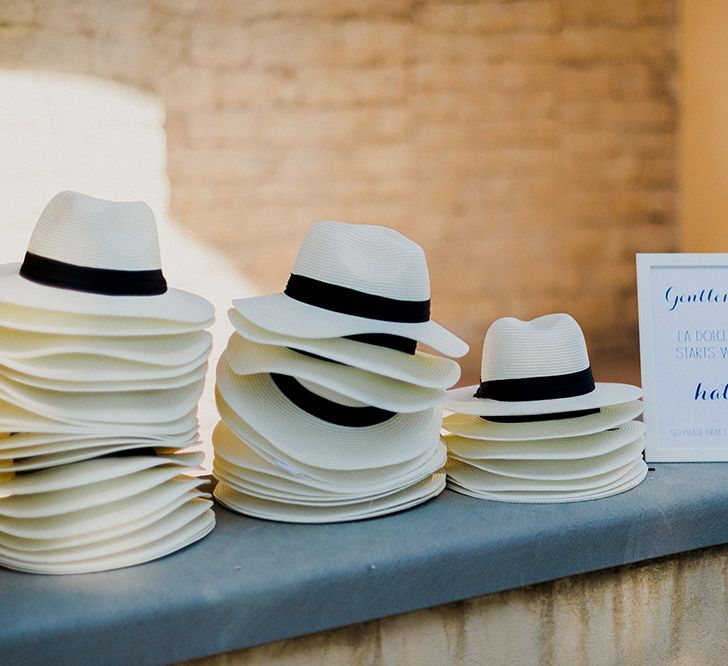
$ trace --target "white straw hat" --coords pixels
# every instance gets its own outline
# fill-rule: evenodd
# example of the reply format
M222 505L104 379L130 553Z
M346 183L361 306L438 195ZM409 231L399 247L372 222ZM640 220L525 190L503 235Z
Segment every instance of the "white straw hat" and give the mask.
M625 475L613 483L593 489L581 491L554 491L542 490L529 492L525 491L504 491L492 492L475 490L451 479L448 480L448 487L460 493L481 499L488 499L505 502L522 503L556 503L585 501L609 497L629 490L640 484L646 478L648 467L641 459L634 462Z
M409 414L398 414L366 406L352 406L352 401L318 386L315 392L290 376L261 374L243 376L234 374L223 353L217 368L217 390L228 406L256 431L292 458L306 464L327 469L351 470L372 468L401 463L417 457L439 440L442 413L439 407Z
M430 319L430 286L426 259L421 247L394 230L379 226L357 225L329 221L313 224L304 239L284 293L236 300L232 303L243 317L260 327L276 333L311 338L328 338L367 334L385 334L424 343L449 356L459 357L467 353L468 347L463 341Z
M204 324L213 317L213 306L201 297L175 289L168 289L162 273L156 225L151 209L144 202L111 202L72 192L61 192L52 198L42 213L31 238L23 264L0 265L0 302L21 307L38 307L53 311L110 317L137 317Z
M214 491L215 498L222 504L235 511L259 518L288 522L317 523L343 522L365 519L405 510L422 503L439 494L445 488L445 474L435 474L430 477L396 493L381 498L354 504L339 506L310 507L260 499L236 491L222 483L218 483Z
M483 349L480 385L451 390L444 405L446 409L462 414L471 414L489 417L559 414L566 418L587 411L636 400L642 395L640 387L614 383L594 383L584 336L577 322L568 314L551 314L527 322L507 316L493 323L486 334Z
M593 457L612 452L644 436L645 427L643 423L633 421L605 431L586 436L526 441L517 443L468 438L455 435L447 435L443 439L451 456L467 461L492 459L499 460L527 460L538 461L555 460L559 461Z
M53 334L103 336L107 337L171 335L195 332L208 327L214 322L214 315L203 322L185 322L155 318L86 315L45 309L35 305L19 306L3 303L0 313L0 326L16 330Z
M188 546L206 536L215 527L215 517L206 500L194 499L150 526L146 526L128 535L87 547L67 549L57 555L50 561L48 552L35 557L8 548L0 548L0 564L8 568L31 573L46 574L75 574L96 572L126 567L157 559Z
M209 354L212 347L212 337L208 331L201 331L172 335L111 337L95 335L66 335L39 333L26 331L22 332L7 328L0 328L0 359L45 359L59 355L74 354L95 357L107 357L142 364L170 367L184 366L196 361Z
M619 467L589 476L566 479L535 479L505 476L474 469L465 463L457 461L451 461L448 465L447 470L449 478L454 482L464 484L471 489L480 492L560 492L569 493L584 492L588 494L602 491L604 487L622 483L639 469L641 459L634 459Z
M443 423L444 429L454 434L473 439L480 439L505 442L521 442L539 439L556 439L590 435L616 427L637 417L642 413L644 406L642 401L636 400L627 403L599 408L598 412L550 420L542 420L503 422L492 421L474 415L458 414L447 415Z
M346 469L329 469L308 465L292 458L276 447L254 430L231 409L218 392L217 396L218 404L223 422L220 427L229 429L236 441L228 447L223 446L218 448L215 440L216 450L215 454L238 466L249 466L254 469L255 465L246 454L247 449L264 460L278 471L283 477L297 480L303 483L337 492L346 492L354 486L361 491L374 492L381 489L404 485L404 481L419 478L427 472L439 469L444 463L447 453L439 440L433 442L431 447L425 447L420 455L404 462L378 467L354 470Z
M171 421L182 417L195 409L203 390L204 380L176 389L168 389L114 393L68 393L35 388L13 382L0 374L0 399L8 403L47 417L74 424L84 425L90 423L157 423Z
M437 471L445 464L447 455L444 446L438 442L420 457L399 465L369 470L342 472L296 468L293 475L288 464L284 467L265 458L237 436L225 423L220 422L213 433L215 452L214 472L217 478L227 483L230 476L238 480L245 479L261 485L265 483L272 488L285 488L302 495L312 492L338 496L366 496L394 491L407 486Z
M489 473L514 478L540 480L564 480L591 477L596 475L613 471L639 459L644 449L644 441L642 437L615 450L596 456L578 459L549 460L497 459L455 459L467 464L478 470Z
M445 396L444 390L421 387L322 358L315 358L284 347L260 344L245 339L235 332L230 338L225 352L229 365L237 375L246 375L264 373L278 373L308 380L368 405L394 412L411 413L431 408L442 403Z
M461 371L459 364L454 360L416 350L411 353L349 338L336 337L330 338L305 338L275 333L262 328L247 320L236 309L230 309L228 313L229 318L236 330L243 337L258 343L286 347L308 353L415 385L438 389L446 389L454 385L460 377Z
M3 367L38 378L72 382L93 382L138 381L175 378L196 372L207 362L208 351L187 364L176 366L141 363L95 354L61 354L37 358L17 359L3 358L0 364L0 374Z

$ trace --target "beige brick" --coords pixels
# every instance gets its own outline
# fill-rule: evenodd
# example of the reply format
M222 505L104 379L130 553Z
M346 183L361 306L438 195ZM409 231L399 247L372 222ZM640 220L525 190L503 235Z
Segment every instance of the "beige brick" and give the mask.
M158 89L164 101L176 112L208 109L214 106L216 101L215 92L215 83L213 73L202 67L191 67L182 65L175 68L166 76L158 82Z
M465 3L447 3L426 5L418 15L419 20L425 25L436 29L457 32L474 32L491 33L550 30L556 26L559 16L554 4L547 0L541 1L518 1L510 3L489 2Z
M217 22L196 22L193 25L191 32L190 55L191 62L196 65L207 65L221 67L236 67L246 64L251 58L252 39L249 31L236 24Z

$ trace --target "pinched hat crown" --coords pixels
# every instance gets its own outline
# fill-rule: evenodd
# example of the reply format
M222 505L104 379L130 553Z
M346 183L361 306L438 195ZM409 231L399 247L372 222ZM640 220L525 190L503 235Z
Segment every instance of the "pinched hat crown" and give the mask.
M359 225L325 220L312 225L303 242L295 262L293 274L377 296L408 301L424 301L430 299L430 284L425 254L419 245L393 229L372 225Z
M483 349L481 375L483 381L562 375L585 370L590 364L584 335L578 323L569 314L550 314L528 321L507 317L496 320L486 332Z
M158 238L154 216L150 207L145 202L112 202L65 190L54 196L45 207L37 223L28 247L28 253L79 266L130 271L161 269L161 262Z
M106 295L146 296L163 294L168 289L162 273L158 238L153 212L145 202L112 202L73 192L65 191L54 196L44 209L32 235L20 274L25 279L49 286Z

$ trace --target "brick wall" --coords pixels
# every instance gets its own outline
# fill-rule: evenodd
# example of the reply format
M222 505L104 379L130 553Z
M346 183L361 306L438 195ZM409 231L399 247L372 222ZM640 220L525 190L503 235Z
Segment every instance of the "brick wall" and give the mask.
M423 244L430 260L435 316L479 348L483 330L493 318L508 314L524 317L566 310L583 322L593 354L636 349L635 251L668 251L675 248L675 7L671 0L554 0L447 2L428 0L117 0L1 0L0 5L0 66L78 72L119 80L158 94L166 107L172 211L178 220L233 255L240 268L266 291L282 288L305 227L315 220L330 218L393 226ZM468 375L477 372L478 350L468 358Z

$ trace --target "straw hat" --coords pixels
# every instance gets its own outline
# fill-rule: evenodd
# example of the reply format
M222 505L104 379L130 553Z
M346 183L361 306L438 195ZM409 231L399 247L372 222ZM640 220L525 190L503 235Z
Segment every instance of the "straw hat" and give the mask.
M595 383L592 374L585 339L577 322L568 314L551 314L529 321L508 317L495 321L486 333L483 349L480 385L455 389L449 392L444 407L458 413L491 417L515 417L558 414L560 418L567 418L612 405L623 404L640 398L642 393L640 387L614 383Z
M0 266L0 303L21 308L38 307L48 311L105 317L124 318L142 317L152 320L171 320L201 325L213 319L212 305L201 297L182 291L168 288L162 272L156 226L151 209L144 202L111 202L72 192L61 192L52 198L40 216L22 263ZM0 317L0 323L7 325L7 321Z
M368 225L355 225L338 222L320 222L311 226L302 244L285 291L278 294L235 300L232 304L244 318L262 328L279 334L310 338L328 338L367 334L382 334L424 343L449 356L460 357L469 349L463 341L430 319L430 286L426 259L421 247L392 229Z
M217 390L226 404L258 433L292 458L308 465L335 470L353 470L375 468L404 462L420 455L438 441L442 415L439 407L408 414L395 413L361 404L320 386L304 383L292 377L282 375L260 374L242 376L234 373L223 353L217 368Z
M229 318L235 329L242 337L258 343L286 347L344 364L414 385L438 389L447 389L458 381L461 371L459 364L454 360L416 350L412 353L382 346L382 342L393 343L390 337L361 336L357 339L336 337L330 338L305 338L275 333L262 328L247 320L236 309L230 309L228 313Z
M267 372L293 376L299 379L307 380L371 406L395 412L408 413L426 410L440 404L445 396L445 390L422 387L386 377L368 371L320 358L315 358L291 349L274 345L265 345L247 340L236 333L230 337L225 353L231 368L238 375L258 374Z

